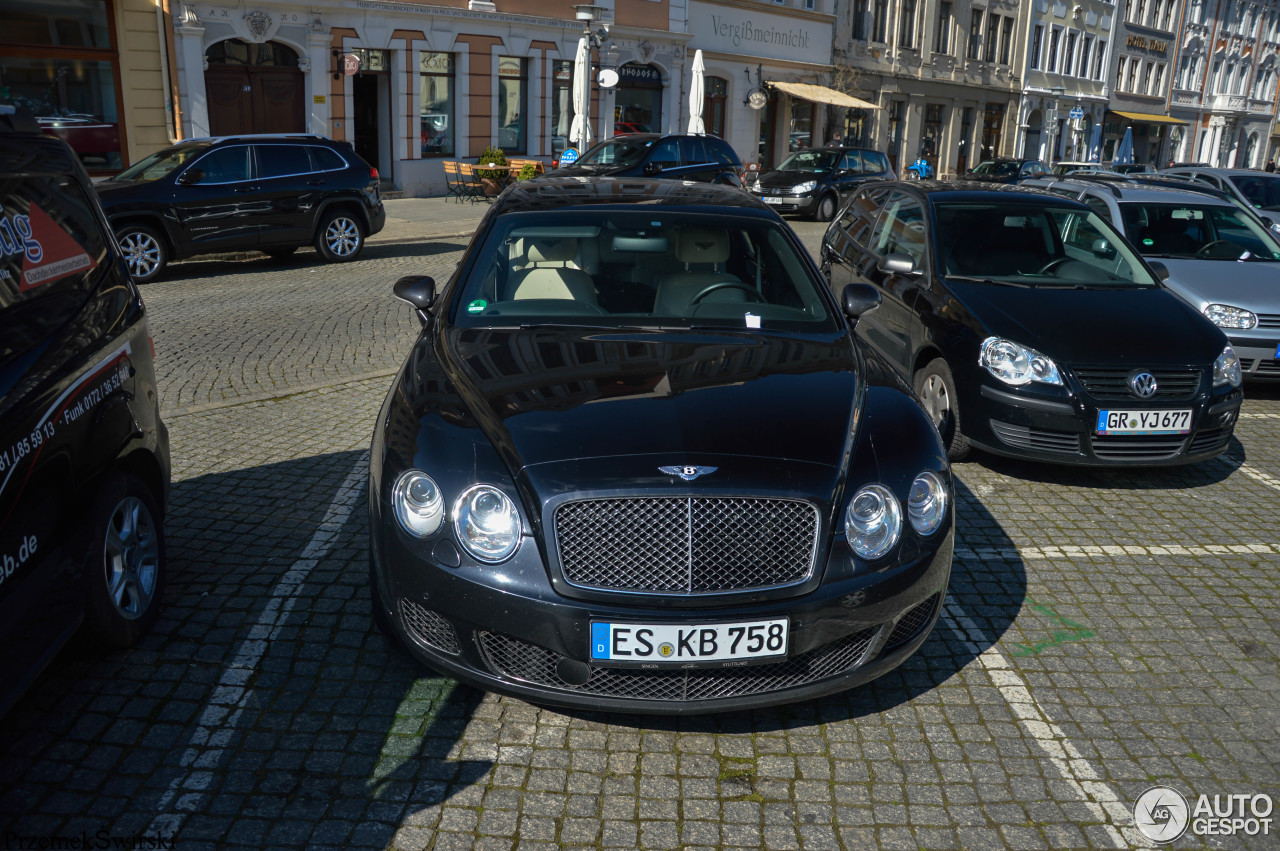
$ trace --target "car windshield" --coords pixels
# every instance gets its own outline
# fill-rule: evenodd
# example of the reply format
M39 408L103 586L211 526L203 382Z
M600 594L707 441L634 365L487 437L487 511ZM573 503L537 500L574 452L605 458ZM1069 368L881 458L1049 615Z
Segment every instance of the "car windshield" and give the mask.
M806 150L789 155L778 167L778 171L815 172L824 172L835 168L841 155L836 151L814 150Z
M586 166L628 167L638 164L655 141L651 138L637 139L626 137L616 137L600 143L587 151L576 161L575 165Z
M1240 260L1269 261L1280 260L1280 246L1244 209L1225 205L1153 203L1130 203L1120 205L1126 231L1132 242L1144 256L1234 261Z
M841 327L822 296L825 285L785 224L764 218L719 216L657 209L611 210L512 212L496 219L454 300L453 321L461 327L506 327L533 324L631 329L704 327L806 333L833 331Z
M208 146L203 144L194 144L168 148L154 153L117 175L115 180L141 182L162 178L205 151Z
M1159 286L1138 257L1113 228L1096 213L1072 207L1008 202L940 202L935 203L935 243L945 275L989 283L1037 287L1150 287Z
M1012 176L1017 174L1019 165L1015 162L1009 161L998 162L994 161L983 161L971 171L976 174L1006 176Z
M1256 175L1237 175L1230 178L1233 183L1248 200L1256 207L1270 211L1280 211L1280 176Z

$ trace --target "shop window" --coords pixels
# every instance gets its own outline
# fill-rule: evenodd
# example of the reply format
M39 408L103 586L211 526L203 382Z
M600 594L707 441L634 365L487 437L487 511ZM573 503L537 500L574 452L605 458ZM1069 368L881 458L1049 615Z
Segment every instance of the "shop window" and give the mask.
M528 83L526 60L516 57L500 56L498 72L498 145L506 152L523 153L526 149Z
M725 121L728 86L727 80L717 77L706 77L704 87L704 108L703 117L706 133L722 138L725 136Z
M455 152L454 130L452 118L454 114L454 66L451 54L424 52L420 54L420 136L421 156L452 156Z
M802 101L793 101L791 113L791 124L789 140L789 150L794 151L804 148L813 147L812 131L815 111L815 106L812 102Z

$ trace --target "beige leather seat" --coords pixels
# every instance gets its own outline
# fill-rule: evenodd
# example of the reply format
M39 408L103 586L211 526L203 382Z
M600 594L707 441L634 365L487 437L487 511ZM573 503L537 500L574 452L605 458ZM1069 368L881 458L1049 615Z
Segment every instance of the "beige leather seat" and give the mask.
M685 266L683 271L667 274L658 285L654 313L661 315L685 315L692 306L693 299L704 290L718 283L742 283L737 277L723 270L723 266L729 258L731 249L728 234L724 229L689 226L679 230L674 237L674 253L677 260ZM710 296L708 300L727 301L748 301L747 294L737 289L725 288Z
M566 299L597 305L596 290L591 276L572 264L578 253L578 240L573 238L525 238L524 243L524 268L514 274L509 286L510 298L515 300L534 299Z

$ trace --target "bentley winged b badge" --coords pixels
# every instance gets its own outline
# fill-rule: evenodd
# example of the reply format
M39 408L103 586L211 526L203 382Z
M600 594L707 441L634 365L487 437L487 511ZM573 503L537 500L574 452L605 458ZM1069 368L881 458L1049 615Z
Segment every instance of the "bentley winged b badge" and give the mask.
M708 466L698 466L686 465L684 466L663 466L659 468L661 472L671 475L677 476L686 481L691 481L701 476L715 472L719 468Z

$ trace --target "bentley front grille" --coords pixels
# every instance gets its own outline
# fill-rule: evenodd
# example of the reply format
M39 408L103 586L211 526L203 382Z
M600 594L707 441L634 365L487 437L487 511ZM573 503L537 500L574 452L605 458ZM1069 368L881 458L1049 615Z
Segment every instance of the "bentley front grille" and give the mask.
M694 497L646 497L586 500L565 503L556 509L554 518L560 566L568 583L591 589L663 594L726 593L798 584L809 578L814 570L820 526L817 507L804 501L770 498Z

